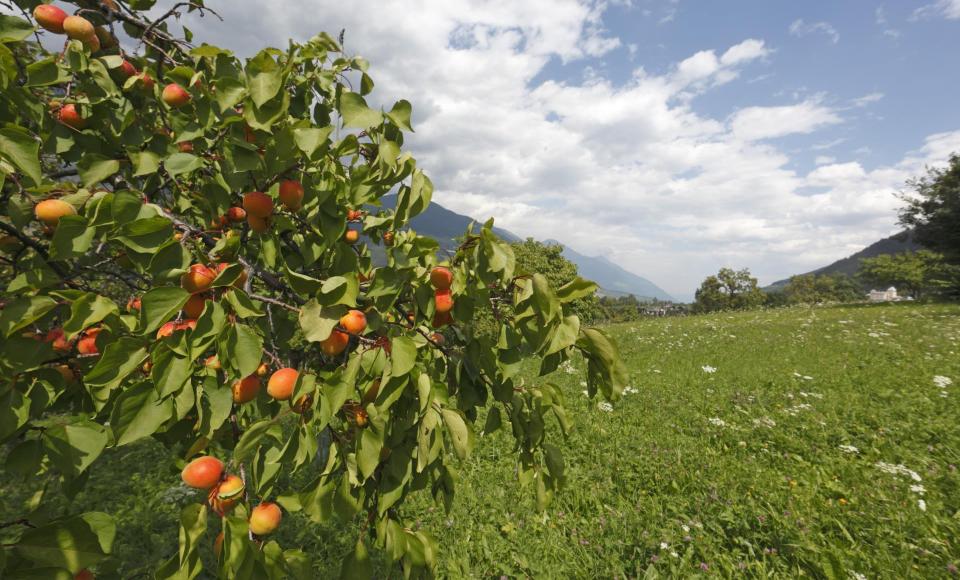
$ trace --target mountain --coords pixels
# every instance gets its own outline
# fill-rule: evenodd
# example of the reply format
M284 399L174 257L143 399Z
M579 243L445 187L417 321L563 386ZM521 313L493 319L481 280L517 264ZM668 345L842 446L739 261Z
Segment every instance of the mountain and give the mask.
M675 301L671 296L652 282L625 269L602 256L592 257L581 254L567 246L563 246L563 256L578 266L580 276L595 281L601 288L601 294L613 296L619 296L631 294L640 299L644 298L668 301ZM546 243L560 244L554 240L547 240Z
M861 260L874 257L883 254L894 254L909 251L916 251L923 248L913 241L912 233L907 230L878 241L850 256L837 261L829 265L807 273L816 275L840 273L853 276L858 272ZM782 289L790 280L784 279L771 284L763 290L774 291Z
M595 282L600 286L602 294L614 296L632 294L638 298L653 298L672 301L672 297L647 279L630 272L602 257L588 257L563 245L563 256L577 265L580 275ZM456 237L462 236L468 225L477 221L469 217L452 211L433 201L425 211L411 220L410 227L419 233L436 239L440 244L442 249L453 251L457 246ZM494 233L506 241L513 242L521 241L520 237L509 231L494 226ZM384 207L394 209L396 202L396 195L388 195L380 199ZM551 239L544 243L562 244ZM378 246L372 246L371 250L376 250Z

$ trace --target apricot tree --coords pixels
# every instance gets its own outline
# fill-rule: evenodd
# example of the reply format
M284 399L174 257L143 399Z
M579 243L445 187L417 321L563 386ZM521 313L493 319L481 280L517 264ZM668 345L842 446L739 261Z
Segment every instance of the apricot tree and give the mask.
M547 423L569 429L562 392L546 377L572 355L586 359L589 391L616 399L626 376L614 344L602 331L581 326L569 304L596 289L582 278L553 289L541 274L517 271L510 246L493 235L491 222L466 232L455 255L441 264L438 244L405 226L430 203L433 184L402 145L411 127L411 104L401 99L387 109L369 107L364 97L374 88L365 59L345 55L338 40L324 33L281 50L269 47L246 59L171 31L172 17L185 10L208 12L200 0L178 3L152 21L144 15L154 0L79 1L58 6L15 0L22 16L0 15L0 284L0 439L8 449L5 469L26 475L38 485L33 505L42 505L45 493L76 494L104 451L152 436L167 446L182 472L170 471L170 482L203 490L181 513L180 550L159 566L158 577L195 578L201 571L199 545L215 545L221 577L311 577L307 554L270 538L285 517L357 521L356 548L342 560L343 576L370 576L369 547L376 546L408 576L430 575L437 555L434 537L405 523L404 499L416 491L428 491L449 510L454 497L457 463L469 455L477 434L509 427L516 441L518 479L542 510L564 481L561 449L546 440ZM64 577L82 573L109 555L116 528L109 513L89 512L52 520L24 513L15 538L0 551L0 573L11 576ZM468 324L480 310L493 313L498 332L477 335ZM540 377L523 382L517 375L529 358ZM293 475L313 475L305 486L292 487ZM395 209L387 211L379 201L396 194Z

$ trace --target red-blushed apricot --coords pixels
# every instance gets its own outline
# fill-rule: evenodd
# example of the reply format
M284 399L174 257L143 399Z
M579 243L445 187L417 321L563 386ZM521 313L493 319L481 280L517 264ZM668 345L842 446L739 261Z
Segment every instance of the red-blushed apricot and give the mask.
M215 539L214 545L214 549L215 557L219 560L221 556L224 540L224 532L222 531L218 533Z
M437 332L433 332L430 337L433 342L438 345L442 346L445 341L445 336Z
M215 487L211 488L208 494L208 502L212 510L219 515L223 516L231 511L236 504L242 499L244 490L244 484L240 477L231 474L225 477L221 483Z
M232 285L236 288L242 289L245 285L247 281L248 277L247 270L244 268L241 272L236 281ZM216 265L216 273L218 276L227 268L232 264L229 263L221 262Z
M254 508L251 512L249 523L249 528L251 532L259 536L267 535L275 531L279 526L282 516L282 512L277 504L270 502L263 502Z
M267 218L273 213L274 205L272 198L268 195L262 192L256 191L244 194L242 204L244 209L248 215L260 218Z
M279 186L279 196L280 200L287 209L291 211L296 211L301 208L304 195L304 190L301 183L296 180L283 180Z
M356 409L353 415L353 420L359 428L365 428L369 423L369 417L367 412L363 409Z
M394 232L388 231L383 234L383 241L386 246L392 246L394 242L395 237Z
M76 346L78 354L83 355L92 355L99 354L99 349L96 342L98 336L101 331L100 327L95 327L86 330L79 339Z
M177 323L173 322L167 322L160 327L157 332L157 339L166 338L172 336L177 329Z
M228 209L226 216L232 222L237 223L241 222L245 220L247 216L247 212L241 207L233 206Z
M328 356L335 356L343 352L349 344L349 335L338 330L333 330L328 338L322 341L321 342L321 351Z
M356 210L352 209L347 211L347 221L356 221L362 219L364 213L360 210Z
M232 393L233 401L238 404L244 404L256 398L260 388L260 377L255 374L252 374L242 379L235 381L232 386Z
M126 60L124 60L119 68L124 77L129 78L137 75L138 73L137 69L133 64Z
M186 485L193 488L200 489L212 489L220 483L224 468L223 462L216 458L211 456L203 456L193 460L184 467L181 474L182 479Z
M435 294L435 309L437 313L443 314L448 313L452 310L454 302L450 290L437 290Z
M101 48L101 42L99 36L95 33L91 36L82 40L83 45L89 49L91 53L97 53Z
M144 72L139 75L140 81L144 90L148 92L152 92L155 84L154 79L146 72Z
M65 11L55 6L48 4L39 4L34 10L33 15L38 24L44 29L61 35L65 32L64 27L64 20L69 16Z
M183 307L184 316L190 319L195 319L200 317L205 307L208 297L203 294L192 294Z
M297 370L289 367L277 370L270 378L267 385L267 391L270 396L277 400L287 400L291 397L299 375Z
M103 49L110 49L118 46L117 40L105 26L95 26L95 34L100 44Z
M197 322L195 319L186 319L177 324L176 325L175 330L193 330L196 328Z
M257 376L263 377L264 376L269 372L269 366L265 363L261 363L258 367L256 371Z
M313 399L312 395L305 394L298 397L296 402L292 405L294 411L300 414L303 414L310 410L313 404Z
M50 330L44 338L44 342L50 343L52 348L56 351L63 352L69 352L71 349L71 343L65 338L65 333L62 328L58 327Z
M63 29L66 34L69 38L83 41L87 41L96 37L94 26L90 21L80 16L70 15L65 18L62 23Z
M219 370L222 368L219 360L218 355L214 354L206 358L204 364L206 367L215 370Z
M439 312L435 312L432 324L435 328L439 328L452 323L453 319L452 314L449 312L443 313Z
M192 264L188 271L181 276L181 286L186 290L192 294L203 292L209 289L212 283L216 277L216 273L208 267L202 264Z
M126 307L128 311L135 312L133 311L140 312L142 304L140 297L135 297L128 300Z
M141 366L141 370L145 375L149 375L152 371L153 365L152 361L148 360Z
M270 226L270 222L269 218L261 218L248 213L246 217L247 222L251 230L257 233L262 233L267 231Z
M34 213L37 220L46 225L52 227L56 226L61 218L68 215L76 215L76 209L70 204L58 199L49 199L39 202L34 209Z
M450 288L453 280L453 274L448 268L440 266L432 269L430 273L430 280L432 285L439 290L446 290Z
M344 235L344 241L349 244L354 245L359 239L359 231L352 229L348 229Z
M177 144L180 152L188 153L192 153L194 149L193 143L189 141L184 141Z
M180 108L190 102L191 96L183 87L176 83L171 83L165 86L161 94L161 100L172 108Z
M355 334L360 334L366 329L367 323L364 313L360 310L352 309L340 318L339 323L348 333Z

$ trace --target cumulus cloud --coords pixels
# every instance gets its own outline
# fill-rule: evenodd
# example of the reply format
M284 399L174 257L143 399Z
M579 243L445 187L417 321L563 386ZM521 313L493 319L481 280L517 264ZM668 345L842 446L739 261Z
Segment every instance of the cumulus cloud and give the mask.
M789 31L792 36L803 37L812 34L823 34L829 37L832 43L836 44L839 40L840 36L838 31L828 22L818 22L808 23L801 19L797 19L789 26Z
M436 202L481 220L495 215L498 224L520 235L557 239L586 254L602 254L679 295L690 294L703 277L726 265L750 268L766 282L826 264L893 232L897 199L891 194L927 163L941 162L952 148L960 149L960 131L933 136L897 164L870 170L834 154L806 174L777 143L779 137L809 133L844 122L843 113L817 96L769 106L745 106L728 116L709 116L695 110L693 97L736 79L749 67L759 68L776 54L760 39L752 39L691 54L656 74L638 66L626 82L614 83L597 72L578 81L543 80L543 70L552 59L594 66L596 57L626 48L603 24L606 2L566 0L421 1L416 7L366 0L345 3L332 0L302 0L284 10L264 10L253 0L237 0L222 10L227 22L185 20L198 37L248 56L251 49L266 44L284 46L288 37L306 39L318 32L318 21L302 15L321 14L320 26L333 32L346 28L346 51L368 57L377 88L368 100L388 107L399 97L413 102L415 131L406 142L436 184ZM824 150L840 143L823 143Z

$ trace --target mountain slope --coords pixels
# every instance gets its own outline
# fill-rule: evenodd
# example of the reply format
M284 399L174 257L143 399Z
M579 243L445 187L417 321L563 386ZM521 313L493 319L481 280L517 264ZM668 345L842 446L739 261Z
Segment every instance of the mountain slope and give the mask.
M662 300L674 300L667 293L648 280L630 272L602 257L588 257L564 246L563 255L572 262L577 265L580 275L597 283L605 294L612 295L632 294L639 298L656 298ZM469 224L477 221L469 217L452 211L432 201L425 211L411 220L410 226L419 233L436 239L440 244L442 249L452 251L457 247L456 237L462 236ZM506 230L494 226L494 232L503 239L510 242L522 241L520 237ZM395 207L397 196L389 195L381 198L382 205L391 209ZM549 239L546 243L563 244ZM377 247L373 245L372 250L377 251Z
M673 297L647 279L626 270L602 256L594 257L586 256L575 251L567 246L563 246L563 256L578 266L580 276L597 282L606 295L622 295L631 294L638 298L652 298L668 301L674 301ZM549 240L545 243L560 243L553 240Z
M837 261L829 265L807 273L816 275L839 273L853 276L859 271L861 259L876 257L882 254L894 254L909 251L916 251L923 248L914 242L910 232L905 231L878 241L850 256ZM773 283L765 288L765 290L778 290L783 288L790 280L784 279Z

